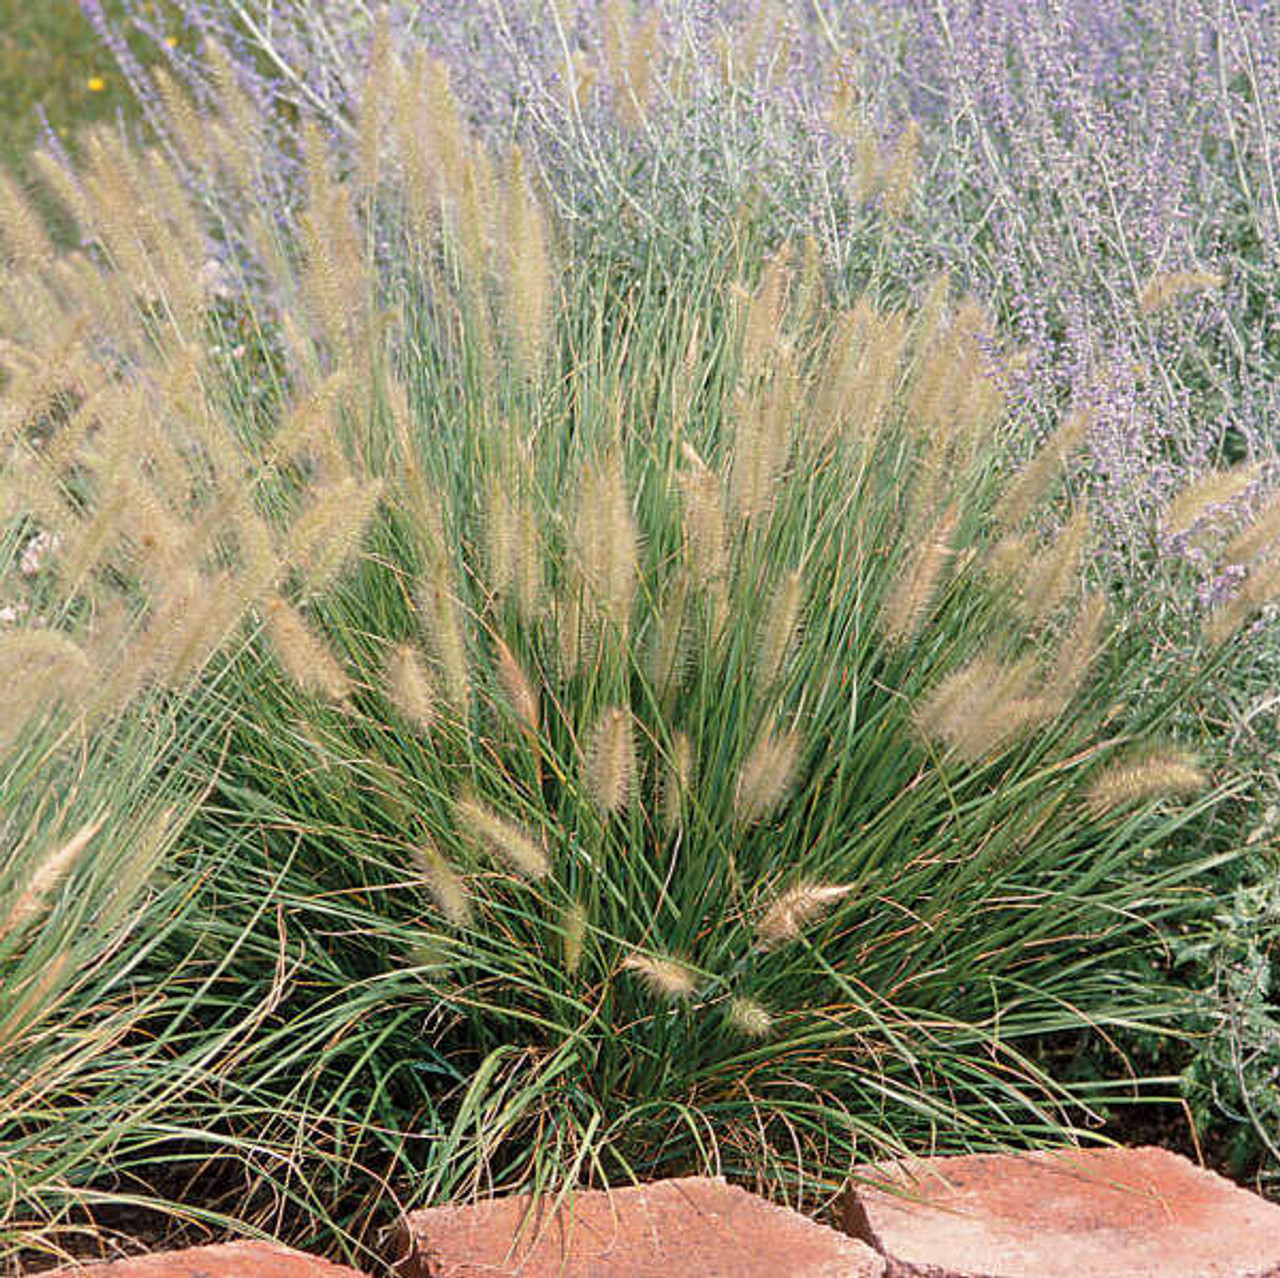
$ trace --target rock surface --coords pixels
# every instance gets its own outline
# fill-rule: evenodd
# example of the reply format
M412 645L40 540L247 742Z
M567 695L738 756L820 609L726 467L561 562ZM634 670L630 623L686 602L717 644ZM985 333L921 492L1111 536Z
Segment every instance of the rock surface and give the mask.
M928 1159L866 1167L841 1204L844 1235L717 1179L691 1178L611 1191L579 1191L559 1202L518 1196L415 1212L404 1218L392 1257L401 1278L801 1278L1280 1278L1280 1208L1163 1149L1137 1148ZM242 1241L60 1269L43 1278L361 1278L357 1271L269 1242Z
M357 1271L273 1243L240 1241L225 1244L174 1251L58 1269L42 1278L364 1278Z
M881 1278L885 1263L863 1244L718 1179L686 1178L612 1191L579 1191L554 1211L549 1201L531 1212L531 1198L518 1196L418 1211L406 1217L400 1243L398 1272L405 1278L655 1278Z
M1149 1148L1068 1150L1021 1155L988 1155L930 1159L866 1169L866 1174L897 1192L886 1192L854 1182L846 1194L841 1215L845 1231L875 1247L888 1261L887 1278L1256 1278L1280 1278L1280 1208L1167 1150Z

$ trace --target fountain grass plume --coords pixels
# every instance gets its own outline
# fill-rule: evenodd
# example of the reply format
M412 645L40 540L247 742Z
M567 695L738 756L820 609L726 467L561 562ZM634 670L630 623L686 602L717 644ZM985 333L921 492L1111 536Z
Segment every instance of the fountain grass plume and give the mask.
M313 631L299 611L282 598L274 597L266 605L267 631L274 651L283 666L300 687L339 703L344 702L352 692L350 679L323 640Z
M580 480L576 516L573 532L578 566L592 603L612 625L624 632L628 626L637 586L639 543L619 456L615 453L585 467Z
M1173 536L1187 532L1213 508L1227 505L1238 498L1261 479L1263 467L1256 463L1221 472L1211 472L1190 483L1178 494L1161 515L1160 530L1164 536Z
M1097 776L1087 789L1086 802L1092 811L1100 815L1110 813L1126 806L1158 799L1175 799L1199 793L1208 785L1208 777L1194 756L1185 751L1167 747L1148 747L1129 758L1118 762Z
M604 813L616 813L625 808L631 799L635 780L635 747L630 710L615 706L605 710L592 731L586 759L586 773L590 797Z
M537 689L505 642L497 637L493 642L497 655L497 673L509 708L521 726L522 730L533 740L538 736L540 720L539 697Z
M799 731L792 730L781 732L769 730L762 732L745 756L734 787L734 810L736 820L745 825L759 821L770 815L786 798L796 783L804 743Z
M414 849L414 859L439 910L446 920L457 927L467 926L471 919L471 907L464 882L437 847L433 843L425 842Z
M463 795L455 802L454 813L458 825L477 843L498 857L520 875L535 880L546 877L550 870L550 863L545 852L532 835L515 822L495 811L487 804L472 795Z
M436 694L426 665L416 645L408 641L395 645L388 658L386 685L389 699L396 710L421 731L430 731L436 719Z
M673 1001L689 999L694 993L696 986L694 975L685 963L669 957L637 953L628 954L621 963L624 971L634 972L647 989L664 1000Z
M779 676L792 652L798 637L804 594L804 580L800 570L796 569L784 575L771 594L761 625L755 676L761 688L769 688Z

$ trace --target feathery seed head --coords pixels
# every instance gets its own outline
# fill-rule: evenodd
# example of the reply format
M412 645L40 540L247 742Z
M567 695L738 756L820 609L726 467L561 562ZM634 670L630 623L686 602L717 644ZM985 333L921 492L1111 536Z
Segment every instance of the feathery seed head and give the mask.
M498 598L505 597L514 581L517 544L519 533L517 516L509 490L497 473L488 476L484 506L485 561L488 572L488 586Z
M740 824L750 824L768 817L786 798L794 785L801 758L803 742L799 733L793 730L785 733L770 733L763 735L748 754L739 771L734 794L735 818Z
M1240 496L1261 477L1262 467L1257 463L1235 467L1226 471L1212 471L1186 486L1164 511L1160 521L1160 532L1166 536L1174 536L1188 531L1215 507L1227 504Z
M540 723L539 696L529 678L506 643L500 638L494 638L498 673L509 707L521 724L525 732L531 736L537 736Z
M1023 572L1020 586L1015 598L1020 613L1031 623L1043 622L1057 609L1078 585L1082 557L1091 533L1091 527L1087 507L1081 504L1057 536L1047 552L1032 559Z
M1062 710L1062 702L1042 693L1030 691L1023 695L1004 695L978 710L964 726L955 743L956 754L970 763L980 763L994 756L1017 740L1052 720Z
M751 998L737 996L730 1000L727 1018L731 1026L739 1033L748 1039L761 1040L769 1037L773 1028L773 1016L763 1004Z
M238 560L236 580L242 605L245 609L257 603L278 585L284 569L266 522L252 505L248 494L242 491L229 493L226 501L228 512L228 530L235 545Z
M778 343L782 335L791 277L790 252L785 245L766 262L759 286L751 298L747 310L743 334L741 360L741 386L750 389L771 367Z
M1090 420L1089 414L1080 408L1069 412L1053 433L1001 495L993 511L994 521L998 527L1008 530L1020 524L1049 490L1055 479L1060 476L1070 456L1082 445L1089 430Z
M498 206L496 178L488 150L476 141L467 147L461 187L450 225L453 241L457 248L465 298L470 308L468 319L476 328L475 338L487 361L491 355L492 334L490 330L491 309L483 287L489 273L495 217Z
M290 408L271 441L271 459L278 462L289 460L306 450L321 452L333 451L337 411L352 382L350 370L340 367L297 399Z
M901 217L907 210L916 188L919 170L921 131L913 119L908 124L893 149L884 178L883 206L887 215L895 219Z
M1280 541L1280 500L1273 494L1268 505L1258 517L1242 529L1228 544L1224 552L1223 561L1226 566L1235 566L1247 564Z
M756 678L760 690L770 688L781 673L787 660L795 645L799 630L801 608L804 592L804 582L801 570L797 569L785 575L774 590L764 617L760 636L756 666Z
M683 1000L692 996L696 990L695 978L688 966L673 958L649 955L635 951L623 959L622 969L635 972L651 993L672 1002Z
M577 561L593 600L609 620L621 630L625 630L629 621L637 584L639 556L639 539L626 489L619 455L615 452L603 461L586 467L580 485L577 511L573 532Z
M103 814L84 825L62 845L51 850L38 863L0 924L0 939L31 922L40 913L49 894L71 869L106 822L107 816Z
M979 336L989 327L984 313L971 298L965 298L949 321L944 311L934 315L935 328L921 344L919 365L915 373L909 405L909 418L917 435L930 443L929 463L936 469L948 467L961 471L969 464L977 433L993 403L983 388L989 383Z
M571 975L576 974L580 968L584 953L588 926L587 910L583 904L575 901L564 910L561 917L562 943L562 951L566 972Z
M426 117L429 126L430 152L437 163L444 197L455 202L461 197L466 163L466 135L458 103L452 89L448 67L442 60L430 59L421 70L426 86Z
M433 157L430 148L430 129L425 118L426 85L430 71L430 58L426 48L418 47L409 69L397 68L393 122L396 150L403 169L408 221L413 235L419 243L430 242L434 237L439 209L439 195Z
M216 104L217 110L243 144L254 138L259 117L258 112L241 86L235 63L221 44L212 39L206 39L203 52L205 61L211 72L217 99Z
M194 573L194 586L187 614L175 629L167 661L159 671L160 678L168 686L176 686L199 673L240 625L253 600L247 596L244 586L233 574L223 571L206 578Z
M174 79L162 64L152 68L150 73L163 109L163 126L186 162L193 167L202 168L209 162L209 146L200 114L185 91Z
M550 863L544 851L530 834L516 823L498 814L474 796L466 793L455 802L454 811L458 824L474 841L502 859L520 876L533 880L544 879L550 870Z
M1018 590L1022 588L1024 572L1031 558L1033 549L1031 536L1027 534L1008 534L990 547L985 556L985 565L992 575L1004 584Z
M291 526L284 551L284 560L298 569L308 594L320 594L339 576L354 554L383 494L383 483L379 480L362 482L349 475L334 482L318 485L313 489L311 501Z
M387 662L387 694L396 709L423 732L430 731L435 719L435 697L427 668L415 645L405 641L393 649Z
M531 623L538 617L543 605L544 582L543 567L545 550L534 508L527 500L519 500L516 505L516 539L513 557L514 595L519 616L527 623Z
M862 425L862 434L869 439L875 438L902 375L903 362L910 338L910 329L904 316L895 313L873 317L865 354L860 366L856 397L859 407L858 415Z
M4 687L6 696L13 695L16 699L25 689L40 688L47 694L54 689L71 691L81 686L92 674L92 667L85 650L62 632L47 628L19 628L0 632L0 686Z
M555 598L554 619L558 671L564 680L579 674L591 656L600 637L600 617L589 601L582 601L582 585L571 577Z
M1085 805L1097 817L1135 803L1142 803L1157 799L1186 797L1202 791L1209 781L1193 756L1185 752L1167 749L1150 749L1109 767L1092 782L1086 794Z
M441 676L446 700L457 715L464 715L469 700L471 684L460 606L450 590L446 571L442 567L421 582L416 601L420 618L428 635Z
M730 467L730 492L732 507L741 520L750 521L768 516L776 506L779 482L786 468L796 433L794 422L798 385L786 351L775 348L776 366L770 379L750 391L739 390L735 395L733 415L733 448Z
M670 835L682 827L684 804L693 787L695 762L691 740L685 732L677 732L673 738L671 752L662 782L662 816L664 830Z
M1232 598L1215 608L1208 619L1204 632L1205 638L1212 647L1227 641L1254 614L1261 605L1254 590L1249 589L1250 580L1246 579L1245 586ZM1280 583L1272 581L1273 588Z
M761 917L756 928L758 942L761 948L774 948L798 937L806 926L820 917L836 903L854 890L853 885L829 885L806 880L798 883L785 891L772 902Z
M427 888L441 912L449 922L458 927L466 926L471 919L471 907L464 882L433 842L427 840L413 850L413 858Z
M1095 591L1088 595L1060 648L1046 691L1050 699L1061 702L1069 701L1083 686L1090 667L1098 654L1101 640L1107 621L1107 604L1105 594Z
M878 427L871 402L878 392L880 358L874 348L886 318L879 315L869 300L863 296L858 298L851 309L837 314L827 325L825 352L812 401L819 442L824 446L845 435L856 424L864 426L867 437L873 437Z
M348 360L352 354L352 322L367 294L365 244L351 204L349 188L335 179L329 158L327 139L316 123L308 121L303 124L303 151L306 163L307 205L300 219L301 237L305 252L305 267L302 279L302 295L314 332L323 338L333 352Z
M951 506L933 528L907 556L895 577L882 606L880 624L883 635L891 643L905 643L919 631L945 572L954 554L951 542L957 523L956 508Z
M991 654L982 654L945 678L924 699L914 713L915 726L925 738L942 743L966 761L977 762L989 751L1005 741L1005 727L1020 731L1034 722L1034 711L1045 712L1049 707L1038 703L1031 690L1036 664L1033 656L1026 656L1004 666Z
M855 138L863 124L863 115L859 103L859 88L857 82L857 65L855 55L847 51L842 54L838 65L834 66L833 88L826 114L827 125L836 135L846 140Z
M527 184L520 150L513 147L508 196L506 299L508 328L523 371L530 380L537 380L545 363L551 328L553 277L548 254L547 237L542 211Z
M179 659L179 651L188 647L188 639L195 639L197 648L201 646L198 639L199 621L203 600L207 597L208 584L199 573L187 566L173 572L172 576L158 585L145 628L132 644L131 659L140 659L148 678L162 678L166 666L171 672L180 664L185 667L190 657L186 653ZM196 626L196 635L191 634L193 621Z
M704 464L693 449L686 444L683 449L691 469L680 472L679 481L684 496L686 541L689 566L703 587L722 578L727 568L727 543L724 511L721 501L719 476Z
M41 218L12 177L0 170L0 263L13 270L23 272L39 268L54 257L53 247Z
M630 802L635 778L635 746L631 711L623 707L616 706L604 711L592 732L586 760L586 777L592 799L603 812L612 813L625 809Z
M31 162L45 186L52 192L75 223L82 234L93 225L92 211L84 189L77 175L56 157L45 150L37 150L31 157Z
M368 65L357 108L357 130L356 163L353 179L355 192L365 194L375 190L380 178L385 129L388 111L391 105L390 92L396 81L396 70L387 8L382 8L375 18Z
M266 604L267 633L284 670L303 690L339 702L345 701L351 693L351 684L346 674L325 643L312 632L299 612L281 597L273 596Z

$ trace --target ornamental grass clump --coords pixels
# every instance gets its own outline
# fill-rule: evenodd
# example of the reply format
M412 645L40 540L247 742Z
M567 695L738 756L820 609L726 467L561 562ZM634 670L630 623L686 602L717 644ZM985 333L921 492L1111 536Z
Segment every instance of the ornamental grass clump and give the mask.
M793 1199L814 1199L842 1181L853 1162L913 1148L970 1148L1079 1134L1108 1090L1053 1077L1032 1048L1055 1031L1164 1022L1164 990L1131 974L1164 929L1195 913L1208 858L1171 854L1168 841L1231 791L1223 779L1142 759L1201 670L1150 694L1138 642L1078 580L1091 529L1064 501L1065 434L1019 496L999 439L1005 407L991 367L1000 337L982 305L939 279L915 308L864 295L843 308L785 247L766 252L742 224L670 281L578 255L515 155L492 156L462 132L440 69L388 53L359 116L370 124L358 179L342 172L316 129L302 133L303 215L263 219L257 250L173 182L143 183L143 161L112 142L57 178L90 248L12 264L3 284L5 530L46 556L35 581L6 577L34 620L0 634L0 662L69 704L86 687L90 727L176 689L205 749L181 773L207 790L184 842L218 873L195 877L146 981L185 943L209 982L184 1010L183 1042L210 1045L218 1108L195 1074L155 1120L155 1158L229 1158L247 1175L249 1201L282 1194L362 1235L392 1182L402 1201L437 1202L498 1188L563 1186L714 1167ZM202 164L252 180L238 98L204 122ZM226 297L191 294L201 263L228 246ZM1022 537L1036 571L1010 575L1000 545ZM429 111L439 136L428 153L404 120ZM142 216L102 197L124 175ZM637 126L647 106L631 78Z

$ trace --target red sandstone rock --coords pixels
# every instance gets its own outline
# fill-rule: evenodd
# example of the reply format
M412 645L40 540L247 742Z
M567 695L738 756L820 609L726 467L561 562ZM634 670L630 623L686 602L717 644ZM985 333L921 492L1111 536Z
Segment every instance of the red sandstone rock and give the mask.
M363 1278L355 1270L271 1243L240 1241L227 1244L156 1253L115 1261L58 1269L43 1278Z
M1280 1208L1164 1149L1139 1148L940 1158L865 1170L880 1183L897 1187L893 1194L854 1183L846 1193L842 1215L846 1232L873 1245L888 1259L887 1278L1280 1278Z
M406 1278L686 1278L881 1278L884 1262L861 1243L717 1179L688 1178L611 1191L578 1191L553 1213L550 1200L531 1213L528 1195L414 1212L405 1218L400 1244L398 1272Z

